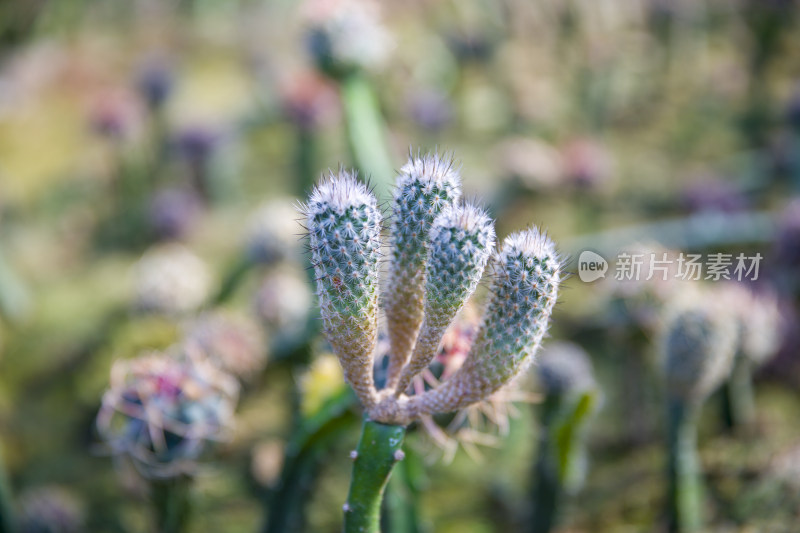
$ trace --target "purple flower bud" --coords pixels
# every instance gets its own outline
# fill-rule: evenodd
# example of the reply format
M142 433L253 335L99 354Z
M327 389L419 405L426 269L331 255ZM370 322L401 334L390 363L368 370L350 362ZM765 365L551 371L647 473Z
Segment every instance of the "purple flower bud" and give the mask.
M172 92L174 81L173 72L170 66L167 62L162 60L150 59L144 64L139 73L136 83L141 96L151 109L155 110L161 108Z
M167 188L157 192L151 200L150 211L150 223L157 237L167 240L178 240L187 236L198 220L202 211L202 200L193 190L185 188Z

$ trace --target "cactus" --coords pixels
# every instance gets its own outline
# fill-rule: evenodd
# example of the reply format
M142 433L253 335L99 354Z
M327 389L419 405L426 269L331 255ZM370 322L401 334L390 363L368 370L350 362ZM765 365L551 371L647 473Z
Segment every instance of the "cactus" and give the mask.
M491 220L484 212L472 206L448 207L436 218L430 231L430 244L425 269L425 286L424 317L419 336L410 359L404 368L396 386L396 395L400 395L407 387L411 379L429 365L434 358L440 342L447 328L475 290L494 246L495 235Z
M703 403L713 390L718 387L730 372L737 337L735 321L728 311L706 295L693 294L674 304L668 315L662 335L663 369L667 399L668 494L667 499L668 528L674 532L697 531L703 527L703 499L697 452L697 419Z
M384 302L391 348L387 380L389 386L395 386L400 377L400 372L410 356L424 316L424 281L429 233L436 217L443 209L453 206L460 197L460 177L451 160L429 155L421 157L410 156L408 163L402 167L395 190L391 231L392 247L392 259Z
M536 228L508 236L501 251L494 254L491 295L478 336L461 368L437 387L409 398L403 392L408 382L431 361L448 325L475 289L494 246L494 232L490 218L473 206L454 206L460 195L459 178L451 161L430 155L414 158L401 170L396 191L392 232L393 247L384 302L391 345L390 371L385 390L376 390L373 375L373 354L377 341L380 218L376 199L353 173L341 170L316 187L304 209L325 334L343 369L345 377L366 410L361 442L356 453L351 488L345 508L345 531L379 532L380 501L393 466L403 456L401 446L407 424L419 417L454 411L484 400L515 378L528 365L545 335L561 276L561 264L553 243Z
M410 417L441 412L451 412L482 400L509 382L525 369L538 349L547 330L551 313L556 300L561 267L553 242L535 227L529 230L511 235L505 239L503 247L492 260L493 280L490 289L491 296L480 328L469 355L458 372L440 386L410 399L406 408Z
M530 523L532 533L548 533L558 520L564 498L579 489L585 473L585 454L584 435L588 421L596 409L599 399L599 393L592 374L591 363L587 355L580 347L567 343L556 343L549 346L538 359L538 375L545 398L541 408L541 425L540 444L534 474L533 513Z
M369 409L376 403L376 395L373 381L372 356L377 343L378 323L378 287L381 217L375 198L363 184L357 181L356 175L341 170L338 176L329 176L328 180L315 189L304 209L307 218L311 253L325 333L343 367L346 379L355 391L363 405Z

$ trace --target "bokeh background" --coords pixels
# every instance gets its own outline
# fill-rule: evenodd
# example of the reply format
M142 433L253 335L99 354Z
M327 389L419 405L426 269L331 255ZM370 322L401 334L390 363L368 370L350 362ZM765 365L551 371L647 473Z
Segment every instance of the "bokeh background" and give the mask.
M195 467L192 531L256 531L265 521L265 503L274 492L295 422L337 391L341 378L324 353L294 205L322 174L341 165L368 175L378 195L389 202L392 169L400 169L410 150L452 152L461 169L466 197L478 199L496 219L499 237L534 223L546 229L570 262L588 247L611 259L622 250L763 254L757 289L777 298L781 323L769 361L755 372L757 409L754 426L744 433L725 431L713 396L699 429L709 531L796 532L800 514L800 370L797 304L800 293L800 5L790 0L422 0L363 7L345 16L336 0L290 1L10 0L0 5L0 435L13 509L23 518L57 508L73 531L149 531L153 528L147 483L105 445L95 423L113 363L214 330L200 319L219 310L253 322L257 331L228 331L227 347L243 357L243 386L231 438L208 449ZM589 285L572 276L562 291L550 336L582 346L590 355L602 401L585 437L588 457L580 489L566 502L558 531L660 531L663 527L663 412L657 387L657 334L663 301L685 285L615 284L611 268L607 278ZM535 368L505 415L444 440L422 427L410 435L408 446L417 458L418 522L430 532L525 531L539 430ZM328 443L303 511L307 531L337 531L357 430ZM330 62L331 49L347 60Z

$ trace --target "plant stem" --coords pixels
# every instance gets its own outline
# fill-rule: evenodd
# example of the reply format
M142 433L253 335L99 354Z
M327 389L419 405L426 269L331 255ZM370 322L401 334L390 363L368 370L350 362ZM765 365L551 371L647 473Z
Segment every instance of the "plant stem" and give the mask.
M5 467L5 461L0 448L0 533L11 533L15 531L14 522L13 510L12 493L7 473Z
M388 194L394 173L394 169L386 140L386 127L375 92L367 78L362 73L352 73L341 80L341 92L346 119L348 139L354 161L359 170L366 174L373 182L376 195L382 197Z
M301 421L294 431L292 437L286 447L284 462L280 478L265 503L266 519L262 528L263 533L281 533L287 531L301 531L305 530L306 505L316 484L316 478L333 443L340 439L343 434L349 432L357 422L357 418L350 409L356 401L355 396L348 388L342 394L331 399L310 419Z
M254 264L245 254L239 258L229 268L225 275L218 291L211 302L211 306L217 306L226 303L235 293Z
M667 506L669 532L682 533L699 530L702 523L702 512L701 508L702 492L697 451L697 431L696 427L697 407L684 400L671 397L668 402L668 426L667 431L668 443L668 483Z
M296 194L300 197L307 197L318 176L318 170L316 165L317 142L313 128L298 126L297 131L297 135L295 159L295 188Z
M416 471L422 465L414 465L421 460L409 451L402 462L397 467L387 486L383 504L383 515L381 519L383 531L387 533L421 533L424 529L420 522L419 509L419 476Z
M156 532L161 533L180 533L187 530L190 512L190 495L192 478L187 475L174 478L151 481L151 493L156 519Z
M745 355L738 353L729 377L722 389L722 395L723 421L727 429L732 430L744 428L750 426L754 418L755 404L752 381L751 363Z
M552 433L552 426L560 408L561 398L554 395L548 395L542 405L541 420L542 418L538 456L534 469L533 513L530 523L530 533L547 533L551 531L556 521L563 492L556 455L555 444Z
M401 450L406 430L405 426L387 425L365 419L362 429L362 434L356 452L350 488L345 508L344 529L345 533L380 533L380 513L383 494L390 475L395 465L403 456Z

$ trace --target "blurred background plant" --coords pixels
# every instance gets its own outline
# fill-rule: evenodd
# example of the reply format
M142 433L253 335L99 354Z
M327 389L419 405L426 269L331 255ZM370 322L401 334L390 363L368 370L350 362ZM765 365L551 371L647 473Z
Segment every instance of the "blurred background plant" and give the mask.
M230 438L208 447L192 467L190 531L337 531L351 466L347 454L357 443L358 409L322 339L294 201L306 197L322 173L341 164L367 175L383 199L410 147L451 149L461 159L464 190L484 199L500 240L532 221L548 229L577 273L580 253L589 248L610 261L605 278L586 284L577 275L567 280L546 345L566 340L585 351L603 405L575 435L582 481L560 504L555 531L617 531L665 529L668 496L664 374L657 340L672 295L701 284L706 298L726 301L739 332L732 371L696 410L697 459L703 473L705 531L795 531L800 510L798 491L800 348L800 104L798 4L795 0L422 1L392 4L357 0L184 2L51 0L0 4L0 441L7 482L0 488L1 527L37 531L36 519L54 519L53 531L151 531L150 481L106 458L95 421L115 360L124 368L145 353L237 374L241 393ZM409 428L402 463L387 494L387 531L524 531L532 528L531 478L561 422L543 423L552 394L524 379L488 403L454 416L432 416ZM732 268L738 254L762 257L757 280L730 287L730 279L675 280L680 254L731 254ZM452 375L468 351L476 326L466 308L439 348L435 361L411 386L423 391ZM621 253L643 256L640 281L617 280ZM676 270L644 279L665 253ZM385 356L388 341L381 330L378 351ZM475 295L486 300L485 281Z

